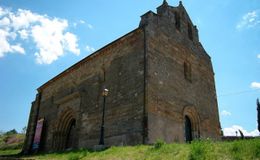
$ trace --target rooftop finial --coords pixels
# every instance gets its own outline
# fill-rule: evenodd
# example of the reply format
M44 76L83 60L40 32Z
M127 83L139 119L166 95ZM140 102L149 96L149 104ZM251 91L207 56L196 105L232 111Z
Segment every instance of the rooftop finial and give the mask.
M179 1L179 5L182 6L182 1Z
M163 0L163 5L168 5L167 0Z

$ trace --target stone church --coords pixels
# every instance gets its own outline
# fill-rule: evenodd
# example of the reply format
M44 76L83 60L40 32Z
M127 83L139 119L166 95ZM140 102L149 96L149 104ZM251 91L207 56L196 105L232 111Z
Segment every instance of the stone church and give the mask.
M171 6L164 0L161 6L157 7L157 13L150 11L141 16L139 27L107 45L73 65L38 88L36 98L32 103L23 153L30 153L34 151L57 151L75 148L92 148L100 143L106 146L122 145L150 144L161 138L168 143L178 142L182 143L201 138L220 139L220 125L213 69L210 56L206 52L199 40L197 28L193 24L182 3L175 7Z

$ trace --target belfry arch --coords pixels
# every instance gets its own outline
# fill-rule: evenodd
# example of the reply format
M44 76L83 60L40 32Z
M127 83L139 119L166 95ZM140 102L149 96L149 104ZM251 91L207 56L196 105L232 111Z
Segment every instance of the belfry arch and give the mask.
M200 121L199 116L195 108L196 107L190 106L185 106L183 112L184 135L185 141L188 142L192 141L192 140L200 138Z
M53 140L53 149L59 151L75 148L76 144L76 133L77 135L76 129L77 123L75 113L72 109L68 109L64 111L63 111L58 118L56 130L54 131Z

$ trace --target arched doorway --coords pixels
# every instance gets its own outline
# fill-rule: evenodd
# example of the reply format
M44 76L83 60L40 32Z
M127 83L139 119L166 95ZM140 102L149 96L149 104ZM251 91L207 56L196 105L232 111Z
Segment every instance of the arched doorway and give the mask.
M185 106L183 110L183 117L184 137L184 141L189 142L193 141L192 140L200 138L200 121L199 114L197 112L195 107L193 106Z
M192 124L190 118L187 116L185 116L185 134L186 142L191 142L192 140Z
M74 110L69 109L67 110L62 112L60 115L58 120L56 129L53 135L53 150L57 151L61 151L67 149L72 149L76 147L77 143L77 137L76 122L75 115L73 111Z

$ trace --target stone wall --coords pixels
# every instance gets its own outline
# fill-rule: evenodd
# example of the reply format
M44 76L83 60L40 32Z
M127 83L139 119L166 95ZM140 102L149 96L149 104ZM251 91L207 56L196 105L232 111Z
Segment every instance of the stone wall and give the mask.
M91 147L99 143L101 121L103 102L102 92L103 88L109 89L109 94L106 99L105 126L105 145L131 145L143 143L143 117L144 97L143 93L144 87L144 36L141 29L137 29L126 35L79 62L42 86L37 90L42 94L38 118L45 118L44 133L43 131L41 149L47 151L64 149L65 141L65 135L67 124L61 125L63 123L69 123L70 119L76 119L76 127L74 148Z
M24 154L29 154L31 150L31 147L33 143L34 135L36 127L37 121L39 110L39 105L40 97L42 97L38 94L37 93L36 100L33 102L32 103L29 117L29 121L28 122L26 134L24 144L22 152Z
M177 7L172 7L165 4L157 8L157 14L149 12L142 16L141 26L146 26L147 64L147 94L148 136L147 143L152 143L159 139L163 139L167 142L185 142L185 126L184 117L188 116L191 120L193 128L192 129L193 139L198 138L207 138L220 139L220 128L213 71L210 58L203 48L198 39L197 30L190 20L182 4ZM184 71L184 63L190 64L191 68L191 79L185 78ZM176 28L176 14L180 15L180 29ZM188 33L188 25L191 25L192 40Z

